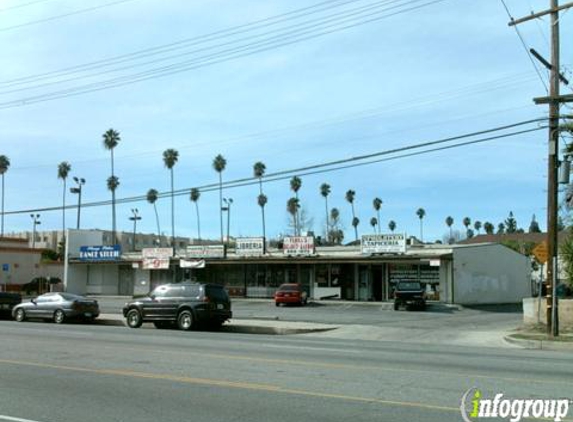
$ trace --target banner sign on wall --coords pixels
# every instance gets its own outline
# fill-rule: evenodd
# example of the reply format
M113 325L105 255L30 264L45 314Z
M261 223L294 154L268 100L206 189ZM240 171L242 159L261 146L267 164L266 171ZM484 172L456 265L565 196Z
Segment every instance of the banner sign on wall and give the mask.
M160 269L169 269L170 259L173 255L173 248L142 248L142 268L147 270Z
M195 245L187 246L186 250L186 254L187 258L225 258L225 246L221 244L219 245Z
M195 260L181 259L180 262L180 266L181 268L185 268L198 269L205 268L206 263L204 259L199 260Z
M303 255L310 255L314 254L315 249L313 236L296 236L292 237L285 237L283 243L283 253L290 256Z
M121 245L114 245L110 246L80 246L80 260L85 261L115 261L120 259L121 255Z
M241 256L259 256L264 254L264 238L260 237L256 238L237 238L236 241L235 254Z
M361 241L361 248L362 254L391 253L406 253L406 234L380 234L378 235L363 235Z

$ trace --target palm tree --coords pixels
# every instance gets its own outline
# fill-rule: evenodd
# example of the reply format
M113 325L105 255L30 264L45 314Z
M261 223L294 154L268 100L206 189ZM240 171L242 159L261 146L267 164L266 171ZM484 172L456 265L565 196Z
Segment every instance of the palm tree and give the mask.
M373 206L375 210L377 213L377 221L380 221L380 210L383 203L383 202L380 198L376 197L373 201ZM380 235L380 226L378 226L378 232Z
M119 133L113 129L110 129L103 134L103 143L105 148L111 152L111 178L115 179L114 164L114 149L118 144L121 139ZM119 183L117 178L118 184L112 189L110 189L110 183L109 185L110 178L108 178L108 188L112 193L112 222L113 242L116 243L117 241L116 224L116 204L115 191Z
M449 241L450 245L453 241L452 228L454 221L453 217L449 216L448 216L445 221L447 226L448 226L450 234L449 237Z
M253 171L254 177L259 178L259 194L257 198L257 202L261 208L262 221L263 237L263 244L267 243L266 242L266 234L265 215L264 208L268 200L267 196L263 194L262 181L262 177L264 176L266 169L266 165L262 162L258 161L253 166Z
M341 244L344 237L344 233L340 226L340 214L339 209L335 207L330 210L330 221L331 225L329 233L331 241L335 244Z
M353 217L352 221L355 231L355 240L359 240L358 239L357 225L354 225L355 219L356 219L354 205L355 195L355 191L353 190L348 190L345 195L345 199L351 204L352 215Z
M223 227L223 211L222 188L222 173L225 169L227 163L225 158L219 153L214 159L212 165L214 169L219 175L219 194L220 204L219 208L220 214L220 223L221 241L222 243L224 238Z
M359 218L357 217L353 217L352 222L352 226L354 227L355 233L355 239L358 240L358 233L357 228L360 222Z
M296 235L300 235L300 230L299 223L300 225L299 216L299 211L300 205L299 201L298 192L300 189L302 185L302 181L298 176L294 176L290 181L290 186L291 190L295 193L295 197L297 200L298 207L297 208L295 218L295 231Z
M466 231L468 230L470 225L471 225L471 219L469 217L465 217L462 222L464 223L462 224L466 227Z
M4 237L4 197L5 197L4 193L5 191L4 176L10 166L10 161L8 157L4 155L0 155L0 174L2 177L2 195L1 206L2 210L1 223L0 237Z
M329 220L328 201L328 196L331 192L331 188L329 184L325 183L323 183L320 187L320 194L324 197L325 201L326 219L326 239L328 243L329 241L330 224Z
M296 216L300 207L298 199L293 197L294 198L290 198L287 202L287 209L288 213L292 216L293 219L294 233L295 236L298 235L297 226L296 227L297 221L297 220Z
M483 226L486 233L490 235L494 233L495 228L493 224L490 222L488 222L486 221Z
M264 208L267 203L268 199L266 195L262 193L257 197L257 199L258 205L261 207L262 217L263 241L263 246L264 244L263 253L264 253L266 249L265 244L266 246L266 232L265 219L265 215Z
M161 238L160 223L157 209L156 202L158 198L159 192L155 189L149 189L146 196L148 202L153 205L156 219L157 231L158 238L159 242L160 247L161 245Z
M200 193L199 189L195 188L192 188L190 194L190 200L195 203L197 219L197 225L198 239L201 240L200 225L200 216L199 212L198 201L200 197Z
M425 217L426 213L424 209L423 208L419 208L416 212L416 214L420 220L420 239L423 243L423 218Z
M175 245L175 234L174 211L174 173L173 168L178 160L179 154L177 150L169 148L163 152L163 159L165 167L170 170L171 192L171 214L172 236L172 240L171 244L173 248Z
M396 228L396 222L394 220L390 220L388 226L391 232L393 233Z
M373 228L374 232L376 232L376 227L378 224L378 219L376 217L372 217L370 220L370 224Z
M480 232L480 231L482 227L482 223L479 221L475 221L474 224L474 228L477 232L479 236Z
M66 180L71 169L71 165L68 162L64 161L58 165L57 177L63 181L63 196L62 219L62 227L63 239L65 239L65 231L66 223L65 225L66 203Z

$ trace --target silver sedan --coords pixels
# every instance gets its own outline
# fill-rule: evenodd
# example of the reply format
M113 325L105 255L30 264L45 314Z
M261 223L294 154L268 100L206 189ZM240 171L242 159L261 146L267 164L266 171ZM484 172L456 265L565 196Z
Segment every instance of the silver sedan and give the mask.
M98 301L81 296L68 293L54 293L42 294L28 302L22 303L14 307L12 311L12 315L15 320L20 322L29 319L39 319L52 320L57 323L61 323L69 319L80 319L91 322L100 315Z

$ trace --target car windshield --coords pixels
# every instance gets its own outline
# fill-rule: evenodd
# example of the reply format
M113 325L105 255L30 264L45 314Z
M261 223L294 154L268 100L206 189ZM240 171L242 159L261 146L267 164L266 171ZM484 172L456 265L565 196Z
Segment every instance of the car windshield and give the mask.
M398 289L403 290L419 290L422 288L421 287L420 283L416 282L400 282L398 285Z
M216 301L227 301L228 297L227 293L224 288L216 286L206 286L205 291L205 295L209 298Z
M81 299L83 298L81 296L68 293L61 293L59 294L64 300L71 301Z
M299 291L300 289L300 287L298 285L294 284L284 284L286 285L281 285L279 288L280 291Z

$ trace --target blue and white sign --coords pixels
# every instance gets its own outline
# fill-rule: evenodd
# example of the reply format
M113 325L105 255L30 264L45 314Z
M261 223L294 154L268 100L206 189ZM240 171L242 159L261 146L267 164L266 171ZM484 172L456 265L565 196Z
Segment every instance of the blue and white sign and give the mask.
M2 265L2 271L7 272L11 271L10 270L10 264L5 263L3 264Z
M112 261L119 260L121 255L121 245L114 245L110 246L80 246L80 260L85 261Z

